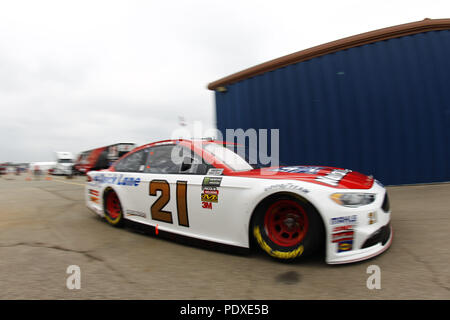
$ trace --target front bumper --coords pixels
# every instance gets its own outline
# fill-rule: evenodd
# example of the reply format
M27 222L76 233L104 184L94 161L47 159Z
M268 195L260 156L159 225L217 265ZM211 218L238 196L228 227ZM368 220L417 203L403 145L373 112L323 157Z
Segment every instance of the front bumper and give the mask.
M365 260L376 256L382 253L387 250L390 246L392 242L393 238L393 230L390 224L389 224L381 228L368 239L366 241L361 249L344 252L338 254L333 257L335 258L326 262L332 264L340 264L351 263Z
M327 245L326 262L329 264L339 264L350 263L368 259L378 255L385 251L390 247L393 237L393 231L391 225L391 213L388 196L386 190L379 185L375 185L368 191L377 195L377 199L373 204L356 208L348 208L334 207L332 212L329 216L327 228Z

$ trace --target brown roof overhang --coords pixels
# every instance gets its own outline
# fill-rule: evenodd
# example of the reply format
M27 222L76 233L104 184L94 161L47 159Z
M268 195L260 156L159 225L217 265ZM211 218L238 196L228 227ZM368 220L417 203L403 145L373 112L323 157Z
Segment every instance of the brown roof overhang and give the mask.
M425 20L385 28L356 35L330 42L297 52L257 65L212 82L208 85L208 89L215 90L227 85L270 71L292 64L300 62L331 53L367 44L424 32L450 29L450 19L430 19L426 18Z

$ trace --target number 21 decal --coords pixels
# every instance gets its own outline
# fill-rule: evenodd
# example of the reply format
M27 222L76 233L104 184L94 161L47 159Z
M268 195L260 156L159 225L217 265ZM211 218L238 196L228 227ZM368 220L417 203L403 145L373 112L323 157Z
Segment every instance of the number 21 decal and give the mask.
M172 212L163 210L163 209L167 204L170 200L170 184L165 180L152 180L149 185L149 196L157 196L157 191L160 191L161 193L160 197L155 201L151 207L151 213L152 219L169 223L173 223ZM188 213L187 206L187 181L177 181L176 188L177 213L178 219L178 224L182 226L189 227Z

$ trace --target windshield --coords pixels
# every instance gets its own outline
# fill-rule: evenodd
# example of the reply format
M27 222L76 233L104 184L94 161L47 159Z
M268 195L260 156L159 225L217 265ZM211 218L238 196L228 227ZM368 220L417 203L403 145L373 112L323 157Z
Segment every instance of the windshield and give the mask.
M59 158L58 163L71 163L74 161L71 159L60 159Z
M220 144L214 143L209 143L203 148L210 153L216 158L222 162L235 171L248 171L254 169L245 159L245 153L236 153L230 149L234 146L230 144L231 148L226 148Z
M209 143L203 148L214 155L215 157L235 171L247 171L249 170L270 167L286 166L287 164L280 162L278 156L273 156L261 158L263 155L259 153L256 148L241 144L223 143L225 144L213 143Z

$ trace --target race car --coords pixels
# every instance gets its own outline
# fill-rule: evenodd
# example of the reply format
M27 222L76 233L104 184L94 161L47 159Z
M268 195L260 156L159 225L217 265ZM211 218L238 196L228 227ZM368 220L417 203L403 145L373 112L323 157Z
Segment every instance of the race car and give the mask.
M385 251L391 244L393 235L390 224L391 214L387 192L383 185L372 177L351 170L331 167L306 165L264 167L259 164L251 164L248 160L249 151L242 145L208 139L194 140L179 139L155 142L136 148L119 159L108 169L88 172L85 193L87 206L113 226L123 226L126 220L145 225L164 232L215 243L247 249L254 243L269 255L277 259L289 260L310 255L325 245L325 261L330 264L348 263L368 259Z

